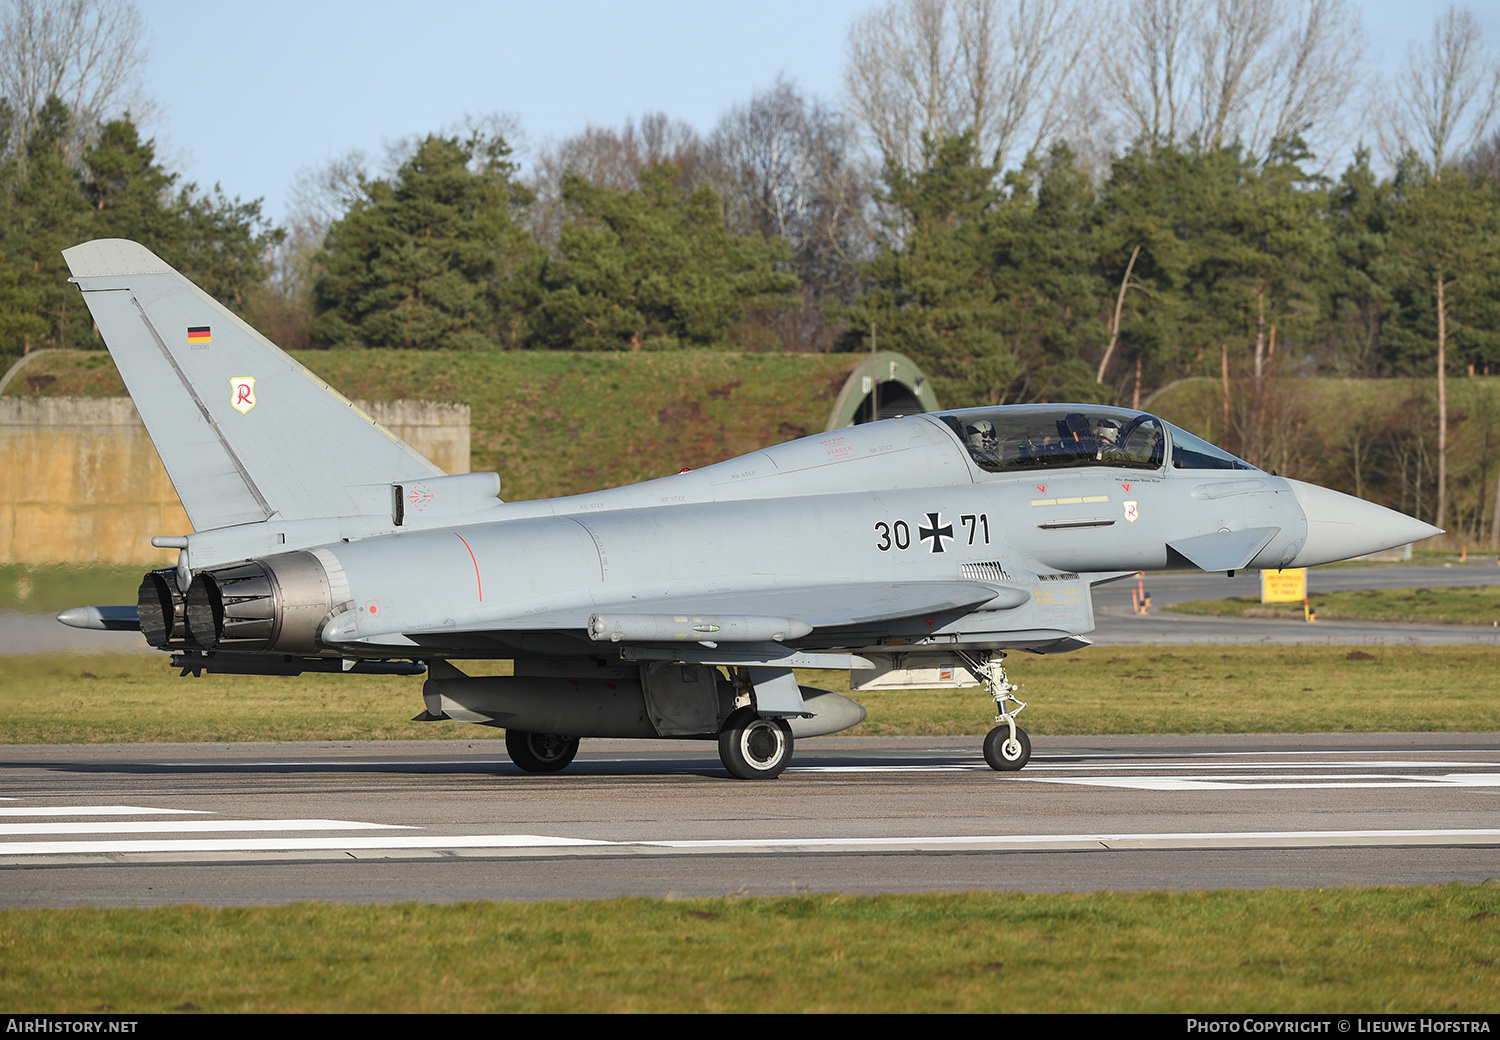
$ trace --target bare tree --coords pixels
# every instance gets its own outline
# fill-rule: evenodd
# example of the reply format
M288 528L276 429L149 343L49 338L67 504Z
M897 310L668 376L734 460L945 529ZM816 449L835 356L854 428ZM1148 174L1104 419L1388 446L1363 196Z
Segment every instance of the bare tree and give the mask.
M1415 152L1436 170L1454 163L1458 157L1479 143L1495 119L1500 102L1500 63L1486 51L1479 22L1470 11L1451 7L1435 23L1430 41L1424 45L1412 44L1408 52L1406 66L1395 88L1395 97L1381 128L1381 143L1387 159L1394 164L1404 153Z
M847 118L802 95L793 85L781 79L771 88L755 95L747 105L736 106L723 115L708 144L708 177L723 197L728 222L736 231L785 236L793 249L796 271L805 288L818 298L837 297L846 301L855 288L855 264L867 258L871 243L869 217L873 172L860 154L855 127Z
M1101 46L1101 72L1121 116L1131 126L1134 139L1164 144L1178 141L1178 112L1187 108L1191 75L1189 51L1202 14L1202 4L1194 0L1132 0L1128 7L1121 7Z
M825 303L850 304L859 286L858 263L869 258L873 244L873 185L876 174L860 144L853 120L803 95L793 84L780 79L769 89L756 93L747 104L734 106L721 117L708 143L705 175L722 196L727 224L737 232L785 237L791 247L793 268L801 283L803 304L801 308L750 309L746 322L766 326L784 348L818 352L830 348L835 331L826 319Z
M884 160L909 169L919 169L924 159L924 140L934 143L959 132L972 131L980 161L1011 166L1077 122L1076 115L1087 103L1087 91L1080 91L1075 76L1093 38L1081 8L1059 0L892 0L886 6L856 20L849 31L845 83L850 113L863 127Z
M1500 180L1500 129L1497 129L1473 148L1459 163L1460 168L1471 175L1481 175Z
M1344 0L1135 0L1120 10L1105 39L1100 64L1114 122L1128 127L1135 140L1212 148L1236 142L1264 160L1275 144L1299 136L1312 153L1330 162L1338 156L1358 123L1350 118L1349 101L1366 78L1362 29L1357 15Z
M1264 155L1271 142L1300 135L1313 153L1330 162L1354 139L1364 119L1351 103L1360 89L1371 82L1365 62L1364 35L1359 16L1342 0L1312 0L1296 4L1293 18L1282 13L1283 32L1274 40L1270 56L1272 64L1246 136L1256 154Z
M578 134L542 148L534 164L528 183L537 195L528 219L531 230L545 244L554 244L563 218L561 190L564 174L573 173L597 185L623 191L637 190L640 171L666 161L678 166L686 183L695 183L705 175L702 166L705 147L697 131L683 121L674 120L663 113L649 113L638 122L628 118L622 130L590 126Z
M142 76L149 45L147 29L134 3L124 0L7 0L0 8L0 95L10 103L14 120L12 145L23 145L33 129L33 121L48 97L56 95L72 113L75 131L64 152L69 162L77 163L102 124L127 112L138 123L153 116L156 107L144 90Z

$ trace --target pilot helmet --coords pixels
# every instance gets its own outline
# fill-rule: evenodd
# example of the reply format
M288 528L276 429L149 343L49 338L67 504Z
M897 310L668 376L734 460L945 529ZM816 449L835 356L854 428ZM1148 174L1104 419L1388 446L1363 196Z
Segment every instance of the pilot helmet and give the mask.
M972 446L989 450L994 450L998 445L998 438L993 424L985 420L980 420L968 427L969 435L969 441Z
M1121 429L1120 423L1112 418L1101 418L1096 425L1096 433L1100 440L1111 444L1118 443Z

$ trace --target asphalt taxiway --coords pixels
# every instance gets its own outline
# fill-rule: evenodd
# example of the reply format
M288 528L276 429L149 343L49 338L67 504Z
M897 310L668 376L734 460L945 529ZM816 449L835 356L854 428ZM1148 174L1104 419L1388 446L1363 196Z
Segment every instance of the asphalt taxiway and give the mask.
M1353 735L1037 738L1033 762L1019 774L998 774L984 766L975 740L963 738L827 738L802 742L793 766L775 782L730 781L711 743L587 741L570 771L556 776L526 776L509 763L498 742L10 747L0 750L0 906L280 903L302 899L365 902L759 894L970 890L1055 891L1482 882L1500 875L1500 734Z

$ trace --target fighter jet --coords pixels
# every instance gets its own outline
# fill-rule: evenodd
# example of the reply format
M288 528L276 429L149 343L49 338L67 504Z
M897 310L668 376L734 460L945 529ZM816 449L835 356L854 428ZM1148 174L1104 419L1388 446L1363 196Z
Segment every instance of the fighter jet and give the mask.
M82 628L136 627L186 673L300 674L306 671L424 673L422 721L455 720L505 728L508 753L522 770L547 774L567 767L585 736L716 740L725 769L738 779L776 778L790 762L795 739L839 732L862 722L867 712L849 696L799 685L796 668L849 668L852 691L978 686L995 708L983 755L996 771L1020 770L1032 753L1005 665L1007 652L1062 653L1089 646L1093 586L1149 569L1188 568L1227 572L1328 563L1424 539L1439 529L1377 505L1261 470L1149 413L1083 403L1003 406L913 415L818 434L657 480L564 498L504 503L497 473L446 474L139 244L98 239L63 253L195 529L152 538L155 546L179 549L177 566L145 574L135 607L74 607L59 619ZM511 660L513 675L468 675L454 662Z

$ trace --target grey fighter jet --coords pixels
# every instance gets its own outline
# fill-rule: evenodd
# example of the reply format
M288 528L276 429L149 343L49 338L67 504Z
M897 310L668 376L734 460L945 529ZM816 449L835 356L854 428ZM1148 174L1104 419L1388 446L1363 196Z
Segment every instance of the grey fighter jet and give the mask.
M1426 538L1438 529L1380 506L1263 471L1150 414L1106 406L1058 404L980 408L890 419L795 440L695 471L569 498L504 503L497 473L447 475L140 245L119 239L79 244L64 255L195 529L152 539L180 551L177 566L145 574L136 607L78 607L60 616L78 627L138 627L186 673L291 674L313 671L425 673L423 720L455 720L504 727L509 754L524 771L563 770L585 736L717 739L724 767L737 778L773 778L788 765L795 738L840 732L866 717L852 698L799 685L794 668L850 668L853 690L982 686L997 714L983 752L996 771L1024 767L1031 743L1015 720L1024 707L1003 666L1007 651L1068 652L1089 645L1092 586L1152 568L1230 571L1323 564ZM454 661L511 659L512 676L467 676Z

